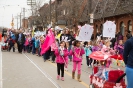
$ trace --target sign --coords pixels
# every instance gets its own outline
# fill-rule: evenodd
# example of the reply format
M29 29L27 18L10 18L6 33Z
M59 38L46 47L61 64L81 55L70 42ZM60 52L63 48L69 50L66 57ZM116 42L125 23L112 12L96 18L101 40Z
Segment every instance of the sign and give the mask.
M46 35L46 31L41 32L39 31L38 31L34 33L36 37L39 36L41 36Z
M103 37L109 37L114 38L115 36L116 28L116 24L114 22L110 21L106 21L103 25Z
M78 36L77 35L77 40L82 41L90 41L94 28L93 30L93 26L88 25L90 24L84 24L86 25L82 26Z
M58 26L57 27L56 25L55 30L64 30Z

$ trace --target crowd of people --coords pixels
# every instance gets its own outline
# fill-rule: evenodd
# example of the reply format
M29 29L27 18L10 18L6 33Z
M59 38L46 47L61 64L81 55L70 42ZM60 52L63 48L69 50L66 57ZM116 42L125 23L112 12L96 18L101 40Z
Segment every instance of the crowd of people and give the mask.
M57 79L59 79L60 75L60 69L61 71L61 79L64 80L64 67L68 68L67 67L69 62L69 60L73 62L73 66L72 77L74 80L75 76L76 67L78 70L78 80L80 83L81 68L83 56L85 53L86 59L86 63L88 67L91 67L96 64L99 64L99 61L93 60L94 59L89 57L89 56L91 53L96 51L109 52L115 51L115 55L116 53L122 56L124 48L122 40L124 38L119 38L119 34L117 38L109 40L110 39L102 40L100 33L96 36L98 40L94 40L92 36L92 40L94 41L84 42L78 41L71 30L70 32L69 29L65 29L62 31L58 30L54 31L53 32L55 36L55 42L52 43L54 44L51 44L49 49L42 55L41 55L42 45L44 43L46 35L37 36L27 35L23 34L22 30L20 30L16 33L17 32L11 31L9 32L7 38L5 38L5 42L8 42L9 46L9 52L13 47L13 52L15 52L15 48L14 46L16 42L17 44L19 54L20 53L24 52L25 53L31 53L34 55L41 56L43 56L44 60L44 63L46 60L50 60L50 56L51 58L52 63L57 63L58 74ZM111 61L110 59L106 65L109 65L107 66L108 68L111 62Z
M47 32L46 31L46 35L36 36L36 35L34 36L30 34L27 35L23 34L22 30L17 31L19 32L10 31L7 36L4 36L5 42L8 43L9 47L8 51L10 52L13 47L13 52L15 52L15 48L14 46L16 42L18 48L18 52L22 54L22 52L25 53L32 53L33 55L42 56L44 60L44 62L51 59L52 64L53 63L57 63L57 77L58 81L60 78L63 82L64 80L64 69L68 69L68 64L71 62L73 62L72 79L75 79L75 74L77 68L78 77L77 75L77 78L80 83L81 81L81 71L82 61L84 57L85 54L86 58L86 65L89 67L93 67L95 64L100 65L98 64L102 65L103 63L97 60L95 60L92 58L90 58L90 54L91 54L96 51L100 51L104 53L108 53L112 55L118 55L120 59L120 60L124 60L125 64L127 64L127 58L129 56L123 58L123 54L124 50L123 36L121 32L117 33L115 38L109 39L111 38L102 38L102 37L101 33L97 33L96 38L95 40L93 34L92 37L90 41L83 42L81 41L76 40L76 36L73 33L73 32L68 29L63 29L65 30L53 30L54 36L55 36L55 40L50 46L48 50L43 54L41 54L42 46L44 44L46 36L47 36ZM110 58L109 57L106 61L106 68L109 68L111 63L112 63L112 59ZM133 36L128 35L127 36L129 39ZM99 73L97 73L94 75L99 75ZM105 66L105 61L104 63ZM124 58L126 58L125 60ZM124 55L125 56L125 54Z

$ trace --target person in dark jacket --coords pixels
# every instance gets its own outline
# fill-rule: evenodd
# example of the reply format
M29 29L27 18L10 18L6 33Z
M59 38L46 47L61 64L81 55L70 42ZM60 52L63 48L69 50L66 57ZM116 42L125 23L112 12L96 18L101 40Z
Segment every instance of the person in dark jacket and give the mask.
M133 88L133 81L132 83L133 77L133 37L132 37L126 41L124 45L124 54L123 52L124 61L126 65L126 69L127 83L127 88Z
M132 36L131 31L127 31L127 36L126 34L127 39L130 39Z
M9 37L8 41L7 39L9 47L9 53L12 48L13 48L13 52L15 52L15 46L14 48L15 40L12 39L12 37Z
M64 38L63 42L64 41L69 43L69 47L68 50L69 52L72 48L72 43L75 39L73 35L71 35L69 29L66 29L65 32L63 39ZM72 61L72 56L70 54L69 57L70 61Z
M19 30L21 31L17 34L16 38L17 36L16 41L17 39L18 51L20 53L22 53L23 46L25 41L25 37L23 33L22 34L22 30Z
M65 30L63 30L60 37L60 41L64 41L65 35Z
M122 32L119 32L117 35L117 42L119 42L119 40L123 40L123 37Z

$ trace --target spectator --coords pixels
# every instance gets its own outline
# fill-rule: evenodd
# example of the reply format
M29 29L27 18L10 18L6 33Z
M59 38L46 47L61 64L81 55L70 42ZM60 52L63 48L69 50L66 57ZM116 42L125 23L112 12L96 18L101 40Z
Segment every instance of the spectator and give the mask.
M132 83L133 75L133 37L128 40L126 42L124 46L124 54L123 52L124 61L126 65L126 69L127 81L127 88L133 88L133 83L132 85L133 81Z
M117 35L117 42L119 42L119 40L123 40L123 37L122 32L119 32Z
M127 31L127 36L126 34L127 39L130 39L132 36L131 31Z
M25 37L23 33L22 34L22 30L21 29L18 35L17 34L17 38L16 41L17 39L18 51L20 53L22 53L23 46L25 41Z

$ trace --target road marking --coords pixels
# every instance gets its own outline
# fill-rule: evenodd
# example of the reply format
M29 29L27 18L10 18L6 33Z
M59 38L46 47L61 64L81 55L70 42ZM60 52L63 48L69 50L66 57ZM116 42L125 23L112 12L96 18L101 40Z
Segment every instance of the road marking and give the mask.
M89 88L89 85L82 81L83 82L78 82L87 88ZM72 74L66 71L64 72L69 76L73 75ZM52 63L49 61L49 63L56 67L57 67L56 64ZM76 78L76 80L77 80L77 79Z
M3 84L2 73L2 55L1 48L1 44L0 47L0 65L1 63L0 68L0 88L3 88Z
M48 80L55 86L57 87L55 88L61 88L52 78L52 77L45 72L43 71L42 70L38 65L34 62L25 54L22 54L36 67Z

